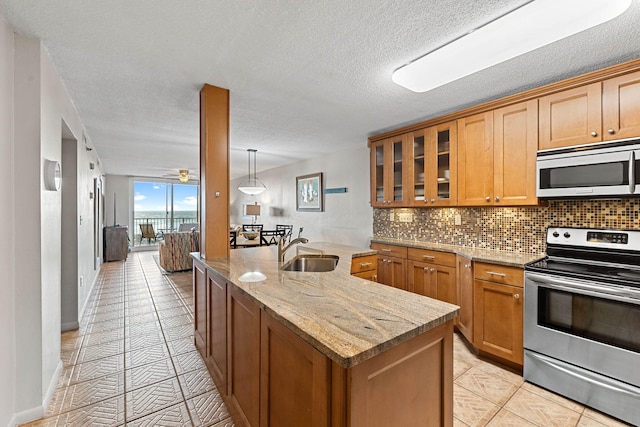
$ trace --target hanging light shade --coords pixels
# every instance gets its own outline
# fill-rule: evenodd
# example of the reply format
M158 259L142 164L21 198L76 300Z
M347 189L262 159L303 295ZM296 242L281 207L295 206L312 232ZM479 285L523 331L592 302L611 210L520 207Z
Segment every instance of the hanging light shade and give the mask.
M248 178L244 181L238 186L238 190L246 194L251 195L256 195L260 194L266 190L266 186L257 178L256 173L256 149L248 149ZM253 175L251 172L251 157L253 153Z

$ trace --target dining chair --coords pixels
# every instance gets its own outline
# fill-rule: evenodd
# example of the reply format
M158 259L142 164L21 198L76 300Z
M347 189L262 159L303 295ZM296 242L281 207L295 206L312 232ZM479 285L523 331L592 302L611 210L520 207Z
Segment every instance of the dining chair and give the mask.
M237 231L233 230L231 231L230 232L230 248L233 249L237 248Z
M260 246L277 245L280 239L284 239L286 234L286 230L282 229L278 230L260 230Z
M292 235L293 225L283 224L276 224L276 230L285 230L286 232L284 236L284 239L285 237L287 244L290 240Z
M261 231L263 228L263 224L243 224L242 226L242 230L243 232L250 231Z

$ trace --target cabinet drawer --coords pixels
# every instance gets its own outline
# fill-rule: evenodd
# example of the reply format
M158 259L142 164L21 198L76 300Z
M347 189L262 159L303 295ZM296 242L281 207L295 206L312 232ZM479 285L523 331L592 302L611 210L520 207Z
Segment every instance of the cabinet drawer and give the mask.
M357 277L361 278L375 282L377 281L377 271L373 270L374 271L365 271L357 273L355 273L351 274L355 277Z
M368 271L377 270L377 255L367 255L369 256L356 257L352 258L351 265L351 274L358 273Z
M439 265L454 267L456 266L456 257L454 253L421 249L413 248L408 248L408 258L411 260L431 263Z
M386 244L376 243L371 243L371 248L378 251L378 255L387 256L391 256L401 258L407 258L407 247Z
M498 283L508 284L514 286L522 287L524 279L524 272L522 268L512 267L487 263L475 262L474 265L474 276L476 279Z

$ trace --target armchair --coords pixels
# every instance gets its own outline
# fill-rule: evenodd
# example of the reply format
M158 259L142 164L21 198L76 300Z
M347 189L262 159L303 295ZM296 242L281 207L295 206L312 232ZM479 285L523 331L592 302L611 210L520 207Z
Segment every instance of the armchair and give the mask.
M189 254L193 252L199 251L199 246L200 234L198 230L193 232L184 232L166 233L164 236L164 241L159 244L159 263L162 268L169 272L188 270L192 269L192 259Z

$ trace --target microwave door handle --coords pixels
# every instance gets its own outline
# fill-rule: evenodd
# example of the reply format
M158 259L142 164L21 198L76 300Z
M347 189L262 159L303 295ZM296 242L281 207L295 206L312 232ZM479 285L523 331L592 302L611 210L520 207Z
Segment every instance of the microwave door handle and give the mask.
M629 162L628 175L629 173L628 179L629 177L629 186L630 194L634 194L635 192L635 175L634 171L635 165L635 153L632 149L632 151L630 151Z

